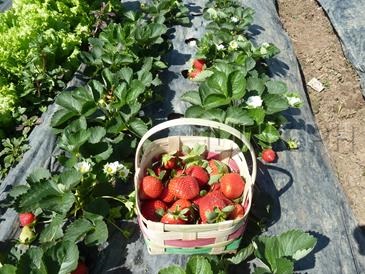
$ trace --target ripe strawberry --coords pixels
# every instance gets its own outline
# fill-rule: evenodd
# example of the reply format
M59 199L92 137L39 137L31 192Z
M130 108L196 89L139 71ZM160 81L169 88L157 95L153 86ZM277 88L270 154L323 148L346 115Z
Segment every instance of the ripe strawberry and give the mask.
M205 169L200 166L199 166L193 165L195 166L190 166L190 167L186 169L186 174L191 176L195 178L199 184L200 188L201 187L207 184L209 180L209 175Z
M216 182L218 183L214 183L213 186L212 184L210 190L213 191L221 190L220 189L221 186L219 182Z
M172 194L168 187L164 187L164 188L160 196L159 195L159 199L166 203L170 203L174 201L175 197L174 194Z
M199 212L202 223L213 223L223 221L227 219L229 213L233 210L233 206L228 204L225 200L221 198L219 193L217 191L215 192L211 192L206 195L200 199L199 204Z
M189 71L188 76L189 79L193 79L197 77L201 72L200 70L195 69L191 71Z
M167 224L186 224L187 222L187 221L182 219L179 215L175 215L169 212L162 217L161 222Z
M206 63L204 59L195 59L193 62L193 66L196 70L200 70L200 71L204 70L205 66Z
M228 173L223 176L220 180L220 185L221 185L220 189L224 196L228 198L229 199L235 199L239 198L242 194L244 190L245 185L245 181L242 178L238 173Z
M156 199L161 194L163 190L163 186L162 182L158 178L151 176L145 176L142 181L140 185L140 193L141 199Z
M89 273L88 268L84 262L80 261L79 262L77 268L70 274L87 274Z
M210 160L208 164L210 168L211 172L210 173L211 175L215 175L224 174L229 172L227 165L220 161L212 159L213 160Z
M176 201L175 201L173 205L169 208L169 211L173 212L178 211L180 211L187 208L190 209L192 205L192 203L188 200L184 199L180 199Z
M153 222L158 222L165 213L167 211L167 207L165 203L159 200L148 200L144 202L143 203L141 207L141 212L144 217L148 220L155 221Z
M197 181L194 177L186 175L188 176L185 176L175 177L170 180L168 187L171 193L176 197L180 199L186 199L190 200L194 198L199 195L199 191L200 191L198 182Z
M267 149L263 150L262 154L262 158L265 162L270 163L275 161L276 160L276 156L277 156L274 150L270 149Z
M36 220L36 216L33 213L29 212L25 212L27 213L20 213L19 215L19 219L21 226L26 226L31 224Z
M241 204L235 204L234 207L233 211L230 213L229 218L230 219L235 220L233 219L241 218L243 217L245 212L244 213L244 209Z
M165 169L171 170L172 169L176 168L177 164L177 160L176 156L169 154L164 154L162 157L162 163Z

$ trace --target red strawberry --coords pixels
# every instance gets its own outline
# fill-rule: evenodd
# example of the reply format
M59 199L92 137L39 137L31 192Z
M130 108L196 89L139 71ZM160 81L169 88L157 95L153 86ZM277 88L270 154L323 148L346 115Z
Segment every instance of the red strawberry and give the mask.
M172 194L168 187L164 187L164 188L160 196L159 197L162 201L166 203L170 203L174 201L175 197L174 194Z
M188 200L184 199L180 199L176 201L175 201L173 205L169 208L169 211L173 212L176 211L180 211L187 208L190 209L192 205L192 203Z
M163 186L162 182L158 178L151 176L145 176L142 181L140 185L140 191L141 199L155 199L161 194L163 190Z
M164 154L162 157L162 163L165 169L172 169L176 168L177 164L177 160L176 156L169 154Z
M200 188L201 187L207 184L209 180L209 175L205 169L200 166L191 166L186 170L186 174L191 176L195 178L199 184Z
M141 212L144 217L148 220L158 222L165 213L167 211L167 207L165 203L159 200L148 200L144 202L143 203L141 207Z
M185 224L188 222L185 220L181 219L181 217L173 214L169 212L162 217L161 222L167 224Z
M204 59L195 59L193 62L193 67L197 70L198 70L202 71L205 67L206 62L205 61Z
M217 191L215 192L211 192L206 195L200 199L199 204L199 212L201 219L202 223L211 223L223 221L227 219L229 213L233 210L233 206L228 204L225 200L221 198L219 193Z
M216 175L228 173L229 171L227 165L220 161L212 159L213 160L210 160L208 164L211 170L210 174L212 175Z
M245 212L244 213L244 209L241 204L235 204L234 207L233 211L230 213L229 218L230 219L235 220L233 219L241 218L243 217Z
M213 191L221 190L220 189L221 186L219 182L216 182L218 183L214 183L213 186L212 184L210 190Z
M19 215L19 219L21 226L26 226L31 224L36 220L36 216L33 213L29 212L25 212L27 213L20 213Z
M189 79L193 79L197 77L201 72L200 70L195 69L191 71L189 71L188 76Z
M80 261L79 262L77 268L70 274L87 274L89 273L88 268L85 264L84 262Z
M263 150L262 154L262 158L265 162L270 163L275 161L276 159L276 154L274 150L270 149L266 149L264 150Z
M194 198L199 195L199 191L200 191L198 182L197 181L194 177L186 175L188 176L185 176L175 177L170 180L168 187L171 193L176 197L180 199L186 199L190 200Z
M229 199L235 199L239 198L242 194L244 190L245 185L245 181L242 178L238 173L228 173L223 176L220 180L220 185L221 185L220 189L224 196L228 198Z

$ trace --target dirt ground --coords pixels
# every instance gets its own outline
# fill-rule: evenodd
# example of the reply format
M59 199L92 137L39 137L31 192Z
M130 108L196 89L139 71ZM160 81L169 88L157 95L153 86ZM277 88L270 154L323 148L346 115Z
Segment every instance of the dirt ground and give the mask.
M358 77L355 71L345 58L339 40L323 10L315 0L278 0L279 13L284 27L293 41L296 53L302 68L306 84L314 77L321 81L325 87L325 91L317 92L307 86L312 108L323 140L326 146L334 168L347 195L360 225L365 225L365 129L364 125L365 119L365 102L362 96Z

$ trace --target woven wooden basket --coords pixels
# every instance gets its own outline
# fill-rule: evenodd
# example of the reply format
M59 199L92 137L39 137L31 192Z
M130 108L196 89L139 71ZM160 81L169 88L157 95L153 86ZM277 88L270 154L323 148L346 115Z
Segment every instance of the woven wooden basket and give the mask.
M135 161L136 172L135 177L136 200L137 200L136 206L137 218L150 254L211 254L234 253L238 247L247 222L247 218L252 202L252 193L256 175L256 157L253 148L247 139L237 130L229 126L216 122L202 119L182 118L162 123L150 129L142 138L137 147ZM206 145L209 152L217 153L220 160L230 166L232 170L237 170L245 180L245 189L243 193L243 200L242 204L245 210L245 214L243 218L233 220L229 220L214 224L193 224L179 225L165 224L148 220L143 217L140 210L141 202L138 195L140 183L145 174L146 169L150 166L154 157L163 153L172 152L181 149L182 145L186 145L192 147L197 143ZM147 145L142 153L143 144L153 135L167 128L188 125L203 126L223 130L242 141L248 147L252 160L252 173L250 174L246 160L238 145L232 140L198 136L173 136L156 140Z

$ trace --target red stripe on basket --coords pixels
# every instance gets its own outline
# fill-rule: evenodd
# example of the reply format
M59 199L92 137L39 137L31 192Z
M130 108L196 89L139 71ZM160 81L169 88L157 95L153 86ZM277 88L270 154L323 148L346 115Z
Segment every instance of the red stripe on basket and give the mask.
M235 160L231 159L229 159L228 164L230 168L233 172L235 172L239 173L239 168Z
M207 154L207 160L209 160L213 159L218 160L219 158L219 156L220 154L216 152L212 152L210 150Z
M187 240L168 240L164 241L166 246L167 245L178 247L190 248L199 247L207 245L214 244L215 242L215 238L209 238L207 239ZM246 226L246 224L233 233L229 235L228 240L232 240L237 238L240 237L244 230Z

